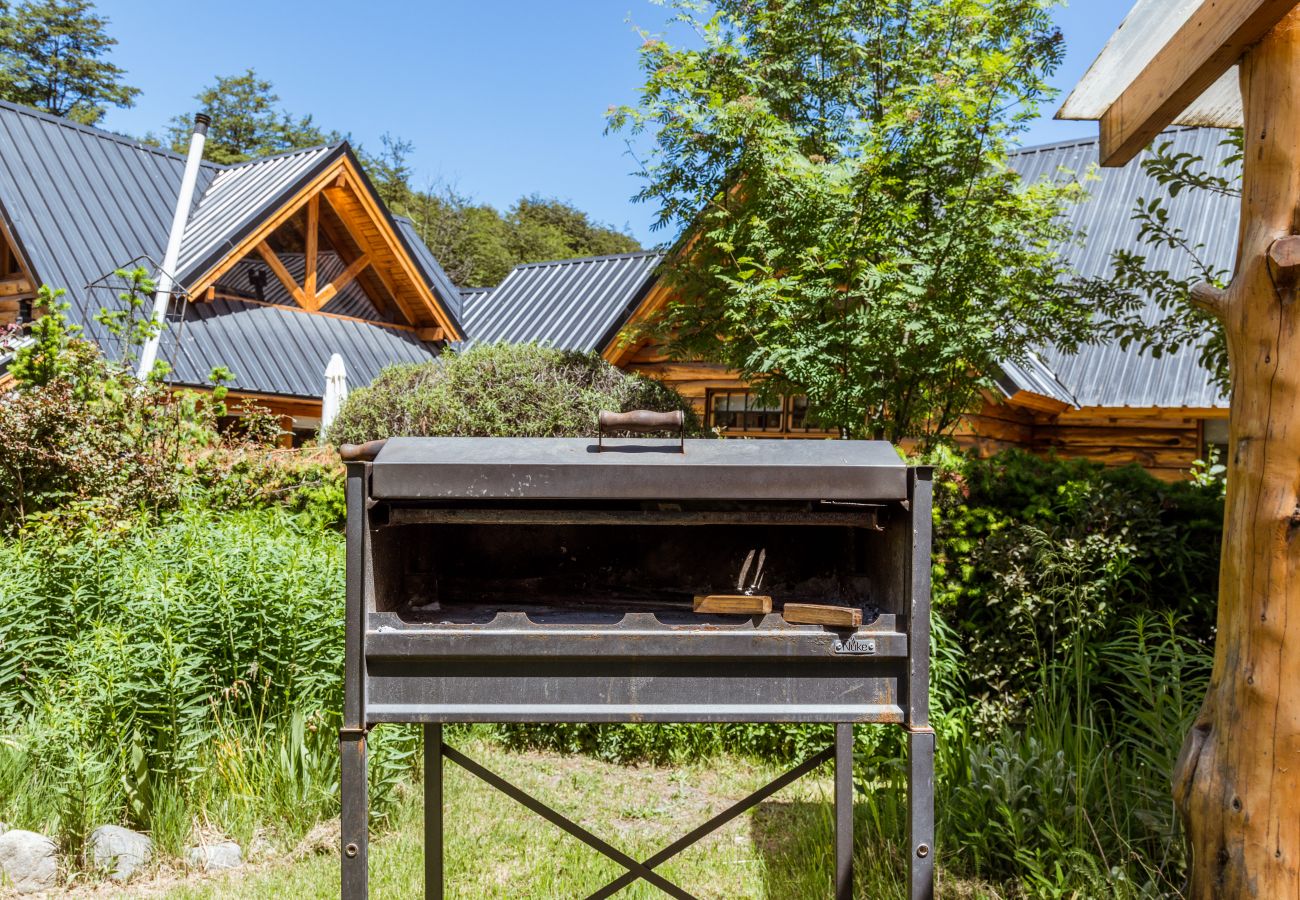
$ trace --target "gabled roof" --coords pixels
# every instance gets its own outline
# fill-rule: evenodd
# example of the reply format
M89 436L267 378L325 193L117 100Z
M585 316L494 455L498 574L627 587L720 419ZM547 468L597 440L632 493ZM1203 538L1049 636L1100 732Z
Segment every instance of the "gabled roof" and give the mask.
M1200 345L1156 358L1133 347L1122 349L1117 342L1086 346L1073 356L1050 346L1040 350L1042 362L1080 407L1205 408L1226 407L1228 402L1199 361ZM1138 200L1167 196L1167 190L1141 169L1141 161L1151 155L1149 150L1124 168L1096 170L1096 180L1084 183L1089 196L1069 211L1070 222L1086 236L1082 244L1068 244L1058 248L1076 273L1085 277L1106 277L1112 270L1111 258L1116 250L1126 249L1145 255L1151 267L1170 271L1176 278L1191 275L1194 268L1183 249L1140 243L1138 223L1131 217ZM1239 200L1203 190L1188 190L1167 201L1172 224L1183 229L1192 245L1204 244L1203 257L1218 269L1231 270L1235 261ZM1027 148L1013 155L1011 164L1027 181L1045 178L1081 178L1098 162L1099 146L1096 138ZM1203 157L1209 167L1232 173L1224 164L1233 151L1221 145L1227 134L1219 129L1178 128L1165 132L1157 142L1172 141L1174 150ZM1021 388L1038 393L1039 380L1008 369L1006 375ZM1140 314L1147 323L1157 322L1167 314L1149 302Z
M237 164L219 170L207 189L201 192L185 228L176 275L182 283L204 272L230 252L251 227L276 209L286 196L294 194L322 168L344 153L345 144L304 149Z
M136 257L146 255L161 261L185 163L182 156L10 103L0 102L0 207L20 252L38 283L67 289L73 318L92 339L102 342L109 336L93 319L100 307L115 305L112 291L87 293L82 287ZM201 165L195 195L201 195L218 175L218 166Z
M399 234L410 254L450 313L459 325L462 315L461 290L452 282L420 235L414 223L408 218L394 214L393 219Z
M614 339L655 279L654 273L664 256L657 251L633 253L528 264L515 267L501 284L489 292L473 292L464 307L464 319L471 343L542 343L562 349L600 352Z
M101 309L120 306L114 289L88 290L85 286L139 257L161 263L185 162L181 155L10 103L0 102L0 212L36 282L67 290L71 318L112 357L121 353L120 342L94 320ZM235 301L191 305L183 323L169 322L160 353L172 363L175 383L202 385L213 366L224 365L237 374L236 390L291 396L319 397L324 385L316 383L331 352L343 354L352 385L367 382L384 364L432 359L436 352L408 331ZM365 194L391 225L404 253L456 326L460 295L408 221L394 217L384 208L346 144L302 150L228 166L202 162L176 273L185 286L229 255L231 249L290 198L345 157L350 161Z

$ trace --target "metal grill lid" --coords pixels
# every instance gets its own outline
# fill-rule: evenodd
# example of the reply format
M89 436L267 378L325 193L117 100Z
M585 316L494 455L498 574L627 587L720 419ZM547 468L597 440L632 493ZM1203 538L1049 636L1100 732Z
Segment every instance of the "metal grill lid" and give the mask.
M687 440L681 453L676 440L606 439L601 453L594 438L389 438L372 465L371 495L377 499L411 500L518 499L522 500L615 499L644 500L703 499L752 500L824 500L889 501L907 498L907 466L890 443L881 441L800 440Z

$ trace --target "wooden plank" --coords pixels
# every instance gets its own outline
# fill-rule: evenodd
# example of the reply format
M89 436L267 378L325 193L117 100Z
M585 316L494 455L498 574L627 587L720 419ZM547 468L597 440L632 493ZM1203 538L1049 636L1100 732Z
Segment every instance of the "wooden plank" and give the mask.
M1026 390L1020 390L1006 400L1008 404L1046 413L1053 414L1072 408L1070 404L1057 399Z
M316 193L308 200L305 242L305 271L303 289L306 296L312 300L313 309L319 309L323 302L317 295L317 281L319 222L319 211L320 195Z
M751 615L765 615L772 611L772 598L768 595L739 595L697 595L694 599L694 612L699 613Z
M0 296L13 296L35 292L34 286L24 273L15 273L0 278Z
M833 605L794 603L785 603L782 610L782 616L785 621L792 624L804 624L821 625L840 628L858 628L862 622L862 611L857 608Z
M321 308L339 292L347 287L371 262L370 255L363 253L347 266L343 272L317 294L317 309Z
M1245 50L1268 34L1296 6L1295 0L1205 0L1104 113L1100 122L1102 166L1122 167L1150 144L1157 135L1240 59Z
M268 244L264 241L257 245L256 249L292 297L305 309L313 309L303 292L279 258Z
M446 332L440 327L424 327L415 329L415 334L420 341L427 342L438 342L446 340Z

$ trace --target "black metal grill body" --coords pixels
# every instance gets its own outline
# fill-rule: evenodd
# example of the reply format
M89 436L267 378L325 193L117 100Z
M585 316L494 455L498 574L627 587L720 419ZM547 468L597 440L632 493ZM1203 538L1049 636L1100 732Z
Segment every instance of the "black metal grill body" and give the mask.
M887 443L838 441L667 441L559 439L391 439L375 454L348 463L346 676L343 742L343 896L366 896L365 734L374 723L425 723L429 769L427 873L429 896L441 896L441 758L464 759L441 743L441 724L453 722L825 722L837 724L837 897L851 896L851 730L853 723L897 723L910 734L911 897L931 897L933 878L933 735L927 719L931 486L929 469L907 467ZM750 591L773 597L774 611L764 616L701 615L691 609L695 594L738 594L756 552L766 564ZM832 604L860 608L864 623L854 630L786 623L780 613L784 602ZM651 865L617 857L628 869L625 881L645 878L674 896L690 896L659 878Z

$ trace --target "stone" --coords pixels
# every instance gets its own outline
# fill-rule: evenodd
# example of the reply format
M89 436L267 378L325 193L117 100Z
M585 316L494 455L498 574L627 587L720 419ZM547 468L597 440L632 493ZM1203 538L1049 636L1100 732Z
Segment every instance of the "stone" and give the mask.
M186 857L189 865L196 868L208 870L231 869L241 866L243 861L241 849L235 841L223 841L218 843L201 845L190 848L187 852Z
M112 880L124 882L151 860L153 855L153 842L149 836L117 825L103 825L93 830L87 842L87 849L91 862L99 869L108 871Z
M0 838L0 880L21 894L52 890L57 886L58 866L55 843L44 835L19 829L9 829Z

